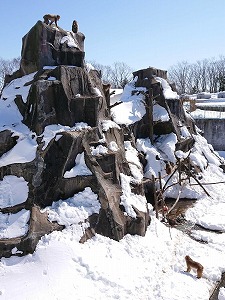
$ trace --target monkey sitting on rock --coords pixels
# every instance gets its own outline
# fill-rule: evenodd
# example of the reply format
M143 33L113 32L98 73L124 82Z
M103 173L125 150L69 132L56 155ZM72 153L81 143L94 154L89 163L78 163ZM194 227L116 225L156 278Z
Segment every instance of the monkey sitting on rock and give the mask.
M199 263L194 261L190 258L191 257L187 255L186 257L185 255L185 258L187 266L187 271L185 272L189 272L191 271L191 267L192 268L197 270L197 278L201 278L202 277L203 269L204 269L202 265Z
M60 18L60 16L58 15L51 14L47 14L43 16L44 22L44 23L48 25L52 25L53 23L54 22L56 26L57 27L58 27L57 22Z

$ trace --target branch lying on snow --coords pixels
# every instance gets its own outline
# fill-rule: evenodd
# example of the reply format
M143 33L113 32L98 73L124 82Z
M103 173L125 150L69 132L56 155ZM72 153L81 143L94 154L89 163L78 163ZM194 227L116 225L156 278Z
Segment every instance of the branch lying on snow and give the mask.
M218 184L225 183L225 181L220 181L222 182L218 182L206 183L200 183L203 185L209 185ZM198 183L192 183L194 184L189 184L192 186L198 185Z
M124 103L121 101L119 102L117 102L110 106L109 107L110 109L118 105Z

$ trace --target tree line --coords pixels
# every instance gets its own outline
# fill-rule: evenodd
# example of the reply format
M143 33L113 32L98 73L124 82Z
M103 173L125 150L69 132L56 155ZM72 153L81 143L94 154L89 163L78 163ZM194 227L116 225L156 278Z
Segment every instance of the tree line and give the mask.
M128 65L123 62L115 62L112 66L100 64L94 61L90 61L89 64L91 64L94 68L100 72L102 80L105 83L110 83L112 88L124 88L124 87L132 78L132 70ZM20 57L16 58L14 58L10 60L5 60L7 59L0 58L0 92L4 84L4 79L6 74L7 74L11 75L14 71L18 70L20 65Z
M20 57L16 57L18 58L8 59L6 59L0 58L0 92L4 84L5 76L7 74L11 75L14 72L19 69L20 61Z
M200 60L195 63L188 63L187 61L181 62L169 68L168 73L168 77L170 81L175 83L177 90L179 94L191 94L203 92L207 92L214 93L225 90L225 56L221 56L217 59L213 58Z
M200 60L195 63L189 63L186 61L180 62L170 67L168 71L168 77L169 81L175 83L177 90L179 94L190 94L204 92L214 93L225 90L225 57L220 55L219 59L211 58L213 59L206 59ZM94 61L89 62L96 70L100 72L103 83L110 83L112 88L123 88L133 77L132 75L133 69L123 62L115 62L112 66L108 65L103 65ZM20 57L7 60L0 57L0 92L4 84L4 79L6 74L11 74L19 68L20 62Z

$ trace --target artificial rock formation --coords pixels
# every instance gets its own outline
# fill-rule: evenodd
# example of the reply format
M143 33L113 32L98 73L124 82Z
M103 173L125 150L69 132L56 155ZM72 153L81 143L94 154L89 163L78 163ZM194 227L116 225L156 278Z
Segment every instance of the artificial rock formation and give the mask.
M76 22L73 23L73 32L67 32L60 28L47 25L39 20L23 39L22 56L20 70L6 78L6 84L16 78L36 72L22 87L29 87L28 95L25 100L20 87L16 87L15 98L12 103L8 103L7 95L3 95L0 101L6 101L5 107L9 109L15 105L17 112L21 117L20 121L10 125L3 124L0 133L0 179L3 180L5 176L12 175L23 178L28 184L28 197L24 203L7 207L0 208L0 214L14 214L27 209L30 213L27 234L11 239L0 239L0 256L21 255L33 252L39 239L44 235L55 230L62 230L64 226L48 220L48 215L40 210L60 200L65 200L84 190L88 187L97 195L100 203L100 209L98 213L94 213L83 222L88 222L89 226L81 237L79 242L84 242L96 233L112 238L118 241L127 234L136 234L144 236L150 219L147 203L141 209L131 205L133 211L130 215L121 200L124 195L124 188L122 184L122 178L130 178L129 187L131 194L152 203L152 188L150 180L134 180L131 165L127 158L125 146L127 142L136 150L136 141L140 138L150 138L153 145L161 135L165 136L172 133L176 138L175 151L180 150L187 153L193 146L195 142L193 137L196 133L193 120L184 112L181 101L177 98L169 99L165 97L162 85L157 77L166 80L166 71L150 68L134 72L135 85L131 95L142 93L146 109L146 113L140 120L127 126L123 124L119 126L111 120L109 97L104 94L104 90L100 74L95 70L88 70L84 63L84 35L78 32ZM2 158L22 140L19 130L21 121L28 129L29 142L36 145L35 158L27 162L2 164ZM87 175L77 175L69 178L63 175L73 168L76 159L81 153L84 157L85 163L91 173ZM45 131L47 127L60 124L64 129L52 136L49 142L45 142ZM165 111L168 116L167 120L153 119L153 105L158 105ZM144 153L139 152L140 166L146 167L147 161ZM79 130L75 129L74 124L83 124ZM106 151L96 153L92 151L100 148ZM161 158L162 165L166 166L165 161ZM189 134L183 134L184 128Z
M132 217L124 213L124 208L120 203L122 192L120 173L131 176L131 171L125 156L124 141L124 130L118 126L113 126L106 130L102 125L104 121L110 121L110 114L99 73L94 70L87 70L84 64L84 35L78 32L67 32L59 28L47 25L39 20L23 39L22 54L20 70L7 77L6 85L12 80L31 73L36 72L32 80L24 84L30 87L27 99L23 99L22 94L18 91L14 100L18 110L22 117L22 122L30 129L32 139L37 142L36 157L31 162L13 163L0 167L0 174L1 180L7 175L21 176L27 181L29 190L27 200L22 204L0 208L1 214L13 214L25 209L30 211L29 229L25 236L9 239L0 239L0 256L11 256L14 248L21 255L34 251L37 243L41 236L54 230L62 230L63 226L48 221L47 214L40 213L40 209L50 205L55 201L68 198L90 186L98 196L101 206L99 213L89 217L90 226L81 241L85 241L87 236L91 237L94 231L119 241L126 233L144 235L150 220L147 207L143 213L133 206L136 216ZM70 128L79 122L87 123L87 127L80 131L72 130L64 131L53 137L47 145L43 142L43 133L47 125L61 124ZM76 158L79 153L84 153L85 162L92 174L87 176L83 175L65 179L64 174L73 167ZM0 132L1 137L0 150L1 156L14 147L19 137L8 129ZM132 193L144 196L144 186L140 181L132 186ZM109 149L106 154L93 155L91 149L100 145ZM118 146L118 151L112 151L109 146L112 141Z

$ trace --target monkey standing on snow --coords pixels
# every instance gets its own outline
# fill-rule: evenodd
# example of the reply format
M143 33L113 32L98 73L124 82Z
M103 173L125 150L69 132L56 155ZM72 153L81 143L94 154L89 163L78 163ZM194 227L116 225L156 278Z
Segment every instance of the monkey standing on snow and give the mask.
M55 24L58 28L57 22L60 18L60 17L59 15L47 14L43 16L44 22L45 24L50 25L54 24L52 23L55 22ZM49 23L50 20L50 24Z
M186 257L185 255L185 258L187 266L187 271L185 272L190 272L191 270L191 268L196 269L197 269L197 278L201 278L202 277L203 269L204 269L202 265L199 263L194 261L190 258L191 257L187 255Z

